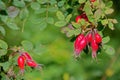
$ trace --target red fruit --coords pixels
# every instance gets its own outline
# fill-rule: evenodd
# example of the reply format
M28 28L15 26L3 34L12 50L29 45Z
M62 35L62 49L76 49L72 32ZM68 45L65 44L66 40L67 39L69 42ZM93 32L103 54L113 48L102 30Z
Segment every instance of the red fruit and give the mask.
M84 36L85 35L81 34L79 35L78 35L74 43L74 48L77 49L78 47L78 45Z
M32 60L32 57L30 56L31 55L26 52L23 52L22 54L26 59L27 60Z
M86 14L84 12L82 15L81 13L81 18L87 21L88 21L88 18Z
M92 33L90 32L89 32L86 37L88 43L91 43L93 39Z
M100 44L102 41L102 37L97 33L95 33L95 37L96 43Z
M85 47L87 43L86 38L85 39L84 35L80 34L76 39L74 45L74 51L76 56L78 56L80 53Z
M82 16L78 15L75 20L76 20L77 24L81 18L81 17Z
M97 0L90 0L90 2L95 2Z
M31 67L37 67L38 65L35 61L31 60L27 60L27 65Z
M96 53L98 49L98 43L97 45L96 40L92 40L91 44L92 52L92 58L96 58Z
M25 61L24 56L20 55L22 56L19 56L17 62L20 69L20 70L24 70Z

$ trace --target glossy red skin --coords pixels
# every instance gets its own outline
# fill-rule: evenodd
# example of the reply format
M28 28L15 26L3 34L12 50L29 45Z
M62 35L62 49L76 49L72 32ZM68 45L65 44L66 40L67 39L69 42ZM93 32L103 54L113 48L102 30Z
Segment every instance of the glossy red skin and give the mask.
M75 20L77 23L78 23L81 18L81 17L82 16L78 15Z
M77 49L80 42L84 36L85 35L82 34L78 35L74 43L74 48Z
M76 40L74 46L74 51L76 56L80 54L82 50L86 47L87 43L87 41L85 37L84 38L84 35L82 39L79 39L79 36Z
M97 0L90 0L90 2L95 2Z
M23 52L22 54L26 59L27 60L32 60L32 57L30 56L31 55L26 52Z
M31 60L33 61L29 60L26 62L28 66L33 67L37 67L38 65L35 61Z
M102 37L97 33L95 33L95 39L97 44L100 44L102 41Z
M93 39L92 33L90 33L92 32L88 33L87 37L86 35L87 43L91 43Z
M24 56L20 55L22 56L19 56L17 62L20 69L23 70L25 65L25 61Z
M97 42L96 44L96 40L92 40L91 44L92 52L92 58L96 58L96 52L98 51L98 47L99 49Z

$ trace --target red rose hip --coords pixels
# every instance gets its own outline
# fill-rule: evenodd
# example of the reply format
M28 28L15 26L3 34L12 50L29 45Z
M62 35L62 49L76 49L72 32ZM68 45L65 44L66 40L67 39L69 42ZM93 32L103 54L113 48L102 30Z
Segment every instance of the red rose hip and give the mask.
M78 36L76 40L75 39L74 47L74 51L76 58L86 46L87 42L85 37L83 36L82 38L78 38L82 35Z
M96 44L96 40L92 40L91 44L92 52L92 58L96 58L96 52L98 51L98 47L99 49L97 42Z
M17 62L21 72L24 72L25 60L24 56L20 55L22 56L19 56Z
M95 39L97 44L100 44L102 41L102 37L97 33L95 33Z

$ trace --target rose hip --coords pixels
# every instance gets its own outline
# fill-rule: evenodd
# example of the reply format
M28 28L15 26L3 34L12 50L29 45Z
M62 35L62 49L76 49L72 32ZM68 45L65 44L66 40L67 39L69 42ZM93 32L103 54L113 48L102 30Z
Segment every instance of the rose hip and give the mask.
M98 43L97 45L96 40L92 40L91 44L92 52L92 58L96 58L96 53L98 50Z
M81 17L82 16L78 15L75 20L77 23L78 23L81 18Z
M95 35L95 39L97 44L100 44L102 42L102 38L96 31Z
M19 56L17 62L19 67L22 72L24 71L25 61L25 60L24 56L20 55L22 56Z
M32 60L32 58L29 53L25 52L22 53L22 54L26 59L27 60Z
M78 56L81 52L86 46L87 42L85 37L84 36L84 35L79 35L76 39L74 44L74 48L75 56ZM82 38L80 37L82 36Z
M89 32L86 37L87 41L87 43L91 43L93 39L92 32Z

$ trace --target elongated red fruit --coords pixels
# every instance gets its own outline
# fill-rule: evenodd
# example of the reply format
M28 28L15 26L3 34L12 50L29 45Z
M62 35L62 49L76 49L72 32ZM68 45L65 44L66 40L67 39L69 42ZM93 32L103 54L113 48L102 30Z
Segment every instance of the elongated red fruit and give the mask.
M32 58L29 53L25 52L23 52L22 55L25 56L26 60L32 60Z
M78 35L74 43L74 48L76 49L80 47L78 46L80 42L84 36L85 35L81 34L79 35Z
M89 32L86 37L87 41L87 43L91 43L93 39L92 33L90 32Z
M20 55L22 56L19 56L17 62L19 67L21 71L24 71L25 61L24 56Z
M76 20L77 24L81 18L81 17L82 16L78 15L75 20Z
M86 46L87 42L85 37L83 36L81 39L81 35L79 36L78 37L75 42L74 45L74 51L76 58ZM79 39L79 37L80 37L80 38Z
M38 65L35 61L31 60L27 60L27 62L26 62L28 66L33 67L37 67Z
M102 38L96 31L95 35L95 39L97 44L100 44L102 42Z
M98 50L98 43L97 45L96 40L92 40L91 44L92 52L92 58L96 58L96 53Z

